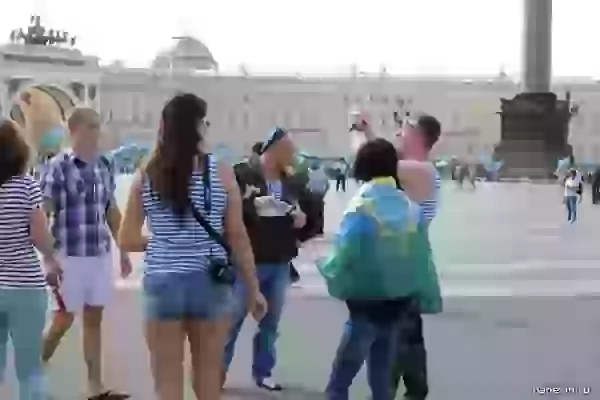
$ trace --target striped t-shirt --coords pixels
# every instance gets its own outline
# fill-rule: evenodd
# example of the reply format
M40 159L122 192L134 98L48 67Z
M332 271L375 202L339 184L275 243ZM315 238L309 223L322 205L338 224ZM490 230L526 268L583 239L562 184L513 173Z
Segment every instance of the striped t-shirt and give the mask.
M436 169L435 174L435 181L434 185L433 198L425 200L420 203L421 209L425 219L430 222L434 219L437 214L439 196L439 192L441 188L441 179L439 174Z
M282 194L282 184L280 180L277 181L267 182L267 188L268 194L277 200L281 200Z
M172 210L164 206L160 201L157 194L151 190L149 178L146 174L144 178L144 187L142 195L144 212L150 233L148 245L145 255L145 274L168 273L187 273L201 271L207 271L209 264L209 258L217 258L225 260L227 256L224 249L213 240L194 217L191 211L182 216L175 215ZM213 229L220 233L224 231L224 216L227 198L227 192L219 177L216 159L210 155L209 170L209 187L205 192L202 173L198 171L194 172L190 178L189 183L190 197L196 209L211 225ZM208 212L204 202L210 202L210 212Z
M39 260L30 236L30 219L32 210L41 206L42 198L40 187L30 174L12 177L0 187L0 288L28 288L45 286L45 278L41 268Z

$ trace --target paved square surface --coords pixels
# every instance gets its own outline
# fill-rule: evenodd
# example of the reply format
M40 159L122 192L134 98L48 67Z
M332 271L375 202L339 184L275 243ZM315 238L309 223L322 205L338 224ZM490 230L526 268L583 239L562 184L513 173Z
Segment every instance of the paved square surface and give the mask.
M540 397L541 388L561 388L563 398L600 398L600 320L598 291L600 287L600 248L593 231L600 221L600 209L592 206L587 198L582 202L578 224L567 225L559 186L514 184L481 184L476 191L460 190L450 184L443 187L441 213L432 226L432 238L446 299L445 311L442 315L426 317L426 338L428 349L432 400L526 400ZM275 397L289 399L318 399L325 384L346 313L341 304L326 297L323 285L314 268L314 259L324 255L349 194L329 193L327 204L327 237L306 246L298 260L302 276L302 287L292 289L282 325L276 376L291 389ZM128 282L121 282L116 303L109 309L105 334L106 376L110 386L130 391L134 399L153 400L152 385L148 368L148 358L142 334L141 297L137 286L140 270ZM85 370L81 356L78 329L74 329L64 341L49 369L52 393L57 400L83 399ZM272 397L253 388L250 379L250 345L254 324L248 321L241 336L225 399L268 399ZM365 399L368 395L364 375L360 374L353 388L352 399ZM9 382L14 386L13 370L9 369ZM5 387L0 399L11 398ZM580 394L569 394L569 386Z

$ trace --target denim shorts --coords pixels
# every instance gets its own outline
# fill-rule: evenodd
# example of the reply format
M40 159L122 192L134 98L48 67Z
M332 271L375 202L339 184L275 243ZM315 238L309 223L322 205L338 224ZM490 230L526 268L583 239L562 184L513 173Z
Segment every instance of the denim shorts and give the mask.
M207 271L196 271L192 272L177 272L155 273L143 276L143 288L145 299L146 318L152 320L207 319L217 319L226 314L232 312L233 306L232 286L214 283Z

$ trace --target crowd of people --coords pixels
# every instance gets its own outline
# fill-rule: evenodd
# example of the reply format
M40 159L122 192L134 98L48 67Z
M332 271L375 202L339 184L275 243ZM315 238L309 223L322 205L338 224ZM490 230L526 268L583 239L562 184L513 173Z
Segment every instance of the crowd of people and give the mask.
M209 128L207 102L192 94L177 94L163 108L154 151L134 175L125 209L122 214L115 199L115 172L112 163L97 152L101 126L100 115L92 108L76 108L67 120L70 147L52 157L38 183L28 172L29 149L17 124L8 120L0 122L0 279L0 379L5 368L8 339L13 341L20 400L48 400L44 373L57 347L77 316L81 316L88 399L126 399L130 395L106 388L102 378L102 325L104 308L113 300L112 253L119 253L121 277L125 278L133 271L129 253L144 253L144 326L156 397L160 400L184 399L184 341L189 341L192 387L197 399L220 399L241 328L248 314L258 322L250 372L257 387L276 393L286 388L272 376L278 359L275 348L288 289L294 277L293 262L302 244L323 233L323 200L330 184L314 166L307 180L297 178L292 169L296 152L293 140L283 128L277 128L253 148L255 156L232 167L219 161L204 147ZM429 395L422 314L441 312L441 296L427 235L429 225L436 216L440 178L428 156L440 135L440 123L427 114L403 122L395 143L376 138L367 115L361 112L351 130L356 155L351 173L362 185L346 210L339 232L359 239L359 246L346 246L338 239L329 258L329 265L320 266L332 295L346 303L349 314L324 393L329 400L348 400L351 383L366 360L373 400L393 400L403 380L406 399L421 400ZM49 292L54 309L50 322L45 319ZM388 245L392 235L408 245ZM334 264L339 275L324 272Z

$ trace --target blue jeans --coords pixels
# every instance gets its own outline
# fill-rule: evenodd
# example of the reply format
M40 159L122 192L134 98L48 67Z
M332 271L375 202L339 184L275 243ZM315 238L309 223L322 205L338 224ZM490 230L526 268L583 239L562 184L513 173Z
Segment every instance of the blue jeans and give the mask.
M143 277L143 288L145 300L146 318L152 320L212 319L216 319L232 311L233 300L232 295L232 289L230 285L214 283L208 272L199 270L192 272L179 272L153 273Z
M377 322L372 320L366 315L351 315L345 325L341 340L335 358L326 391L327 400L348 400L350 386L366 360L368 381L372 394L372 400L393 400L395 396L392 389L393 387L392 370L395 358L398 333L398 324L397 319L389 322Z
M280 264L260 264L256 266L260 289L268 304L268 311L264 318L260 321L253 342L253 358L252 375L257 380L270 377L276 362L276 356L275 343L278 336L278 327L285 302L287 290L290 284L290 271L289 262ZM233 315L232 327L224 351L224 368L226 372L233 358L236 342L248 312L246 306L247 289L244 283L238 278L234 289L236 306Z
M577 207L578 197L576 196L566 196L565 199L565 203L567 210L567 217L569 222L575 222L577 217Z
M41 348L48 304L46 288L0 288L0 383L3 383L7 360L7 347L9 337L12 342L14 350L14 358L16 373L19 384L19 400L40 400L46 398L46 393L41 362Z

